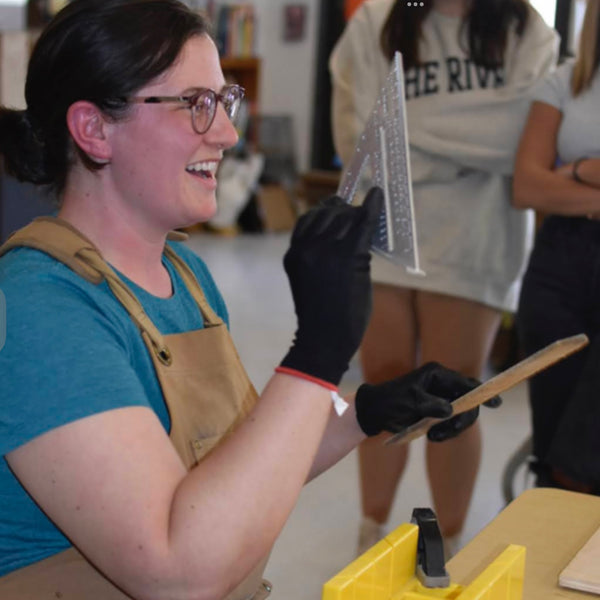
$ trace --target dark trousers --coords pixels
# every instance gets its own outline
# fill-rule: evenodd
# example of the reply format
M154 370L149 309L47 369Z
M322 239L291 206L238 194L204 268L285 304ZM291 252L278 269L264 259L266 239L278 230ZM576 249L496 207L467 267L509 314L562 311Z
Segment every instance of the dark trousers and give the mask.
M538 485L552 484L550 473L555 467L576 481L600 487L600 335L600 222L586 219L551 216L545 220L538 234L523 283L517 318L519 339L527 356L557 339L585 332L592 342L589 347L554 365L531 379L529 383L533 438L533 450L536 460L535 469L538 475Z

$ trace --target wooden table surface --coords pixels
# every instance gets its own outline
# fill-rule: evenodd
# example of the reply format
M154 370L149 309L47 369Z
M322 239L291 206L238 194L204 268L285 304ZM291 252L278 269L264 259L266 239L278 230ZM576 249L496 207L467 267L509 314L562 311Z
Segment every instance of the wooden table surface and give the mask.
M590 600L597 596L558 587L558 575L600 526L600 497L548 488L537 488L526 491L517 498L451 560L446 564L453 583L468 584L510 544L526 546L526 563L523 600L584 599Z

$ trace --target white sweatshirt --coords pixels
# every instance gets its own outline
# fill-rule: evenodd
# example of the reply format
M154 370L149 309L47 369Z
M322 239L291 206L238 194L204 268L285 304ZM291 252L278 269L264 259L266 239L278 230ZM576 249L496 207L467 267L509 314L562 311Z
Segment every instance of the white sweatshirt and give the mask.
M470 299L504 310L514 310L533 235L533 213L515 209L510 204L511 177L515 153L529 108L533 86L554 67L557 58L558 36L531 7L527 26L521 38L510 28L503 67L490 70L475 66L468 58L466 37L459 43L460 20L432 10L425 21L419 49L422 66L407 70L405 77L410 155L418 246L424 277L409 274L405 269L377 256L373 257L372 272L374 281L410 288L422 289ZM348 163L390 69L390 63L380 50L380 33L394 0L367 0L355 13L333 51L329 64L333 86L333 129L335 146L344 164Z

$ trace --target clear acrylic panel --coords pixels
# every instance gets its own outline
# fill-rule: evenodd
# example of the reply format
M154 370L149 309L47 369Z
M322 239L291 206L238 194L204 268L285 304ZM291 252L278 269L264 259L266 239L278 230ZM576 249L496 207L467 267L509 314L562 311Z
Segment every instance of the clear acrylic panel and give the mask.
M370 186L379 186L384 192L385 204L381 214L378 228L372 240L372 250L397 264L404 266L410 272L422 274L419 264L416 229L414 219L404 92L404 79L401 56L396 52L392 67L358 143L352 159L342 177L337 194L351 204L360 204Z

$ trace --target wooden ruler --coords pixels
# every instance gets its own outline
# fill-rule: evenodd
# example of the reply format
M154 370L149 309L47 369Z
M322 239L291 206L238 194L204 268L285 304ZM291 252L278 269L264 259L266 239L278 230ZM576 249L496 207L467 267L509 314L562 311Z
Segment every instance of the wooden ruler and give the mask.
M588 337L584 334L581 334L558 340L552 343L504 371L498 374L474 389L452 402L453 416L470 410L557 362L578 351L589 343ZM384 444L401 443L407 443L425 434L431 426L447 419L425 418L390 437Z

